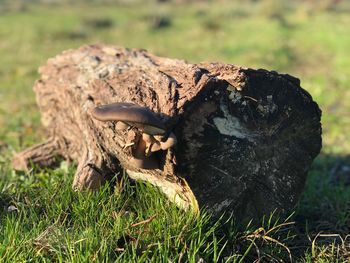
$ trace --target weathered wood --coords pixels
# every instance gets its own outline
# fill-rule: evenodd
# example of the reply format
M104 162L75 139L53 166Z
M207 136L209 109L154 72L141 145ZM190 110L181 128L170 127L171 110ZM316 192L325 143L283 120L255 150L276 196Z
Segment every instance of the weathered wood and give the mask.
M183 207L206 207L215 214L231 210L241 217L259 217L276 209L281 212L290 211L296 203L303 188L309 167L321 148L320 110L309 94L300 87L299 80L291 76L264 70L255 70L227 64L213 63L189 64L184 61L157 57L142 50L132 50L104 45L94 45L66 51L47 62L39 71L41 76L34 87L42 116L42 122L56 146L54 153L79 163L74 182L74 189L97 188L114 173L124 167L131 178L148 181L157 186L173 201ZM91 112L96 106L115 102L131 102L148 108L159 115L168 131L176 135L178 142L176 146L167 150L153 153L159 163L159 169L139 169L130 161L133 150L142 133L135 127L125 130L117 130L115 122L102 122L92 117ZM45 144L18 154L14 160L14 168L22 168L32 162L42 165L51 164L41 161L38 156L49 159Z

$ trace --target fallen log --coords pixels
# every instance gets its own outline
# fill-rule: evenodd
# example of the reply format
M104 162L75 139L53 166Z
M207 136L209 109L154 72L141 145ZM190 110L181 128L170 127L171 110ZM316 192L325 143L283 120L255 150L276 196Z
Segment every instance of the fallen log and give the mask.
M15 169L28 169L33 163L40 166L53 166L59 156L78 163L73 185L74 189L96 189L123 168L132 179L147 181L159 187L168 198L184 208L191 207L195 209L206 207L213 215L232 211L241 218L257 218L276 209L281 213L289 212L295 205L303 189L308 170L321 148L321 137L320 110L309 94L301 88L299 80L289 75L260 69L256 70L228 64L216 63L189 64L185 61L158 57L143 50L133 50L106 45L90 45L74 50L69 50L49 60L46 65L39 69L41 76L34 87L44 126L48 133L48 141L17 154L12 161ZM158 124L152 124L148 118L154 118Z

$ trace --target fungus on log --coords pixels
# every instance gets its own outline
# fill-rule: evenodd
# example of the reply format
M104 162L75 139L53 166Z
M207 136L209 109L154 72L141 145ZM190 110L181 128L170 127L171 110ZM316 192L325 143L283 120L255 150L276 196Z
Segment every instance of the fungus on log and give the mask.
M12 161L15 169L27 169L31 163L41 165L54 165L57 156L76 161L78 165L73 187L77 189L95 189L123 167L132 179L147 181L159 187L170 200L185 208L205 207L215 215L227 211L232 211L241 218L257 218L276 209L281 212L289 212L296 203L303 188L309 167L321 148L320 110L309 94L301 88L299 80L291 76L265 70L256 70L228 64L216 63L189 64L184 61L157 57L143 50L132 50L106 45L91 45L68 51L48 60L47 64L39 69L41 76L34 86L44 125L49 135L48 141L17 154Z

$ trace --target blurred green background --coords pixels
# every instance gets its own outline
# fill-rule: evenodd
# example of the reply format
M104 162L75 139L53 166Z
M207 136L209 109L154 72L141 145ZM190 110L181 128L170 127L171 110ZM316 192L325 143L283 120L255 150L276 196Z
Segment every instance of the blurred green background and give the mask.
M76 48L84 44L105 43L132 48L142 48L160 56L184 59L194 63L202 61L218 61L256 68L263 68L293 75L301 79L301 86L311 94L322 110L323 142L322 152L313 165L304 194L296 213L296 219L302 230L297 239L307 240L306 234L315 235L321 231L346 236L350 230L350 47L350 0L330 0L240 0L197 1L183 0L136 0L102 1L34 0L30 1L0 0L0 178L0 192L13 197L0 203L15 203L23 197L15 194L21 186L25 198L34 198L37 194L28 195L25 189L37 181L37 186L49 187L51 180L61 181L63 177L51 177L50 173L37 176L33 179L20 179L8 166L11 157L14 152L42 141L46 135L40 124L40 117L32 88L34 81L38 79L37 68L50 58L66 49ZM310 246L308 262L344 262L350 256L350 248L341 250L333 258L335 241L328 241L325 248ZM326 261L315 261L316 253L326 254ZM69 185L65 190L71 196Z
M264 68L294 75L301 79L303 88L309 91L322 109L324 152L347 154L350 150L350 140L347 132L350 128L350 31L350 1L323 0L319 1L255 0L231 1L227 0L217 1L142 1L134 0L112 1L62 1L58 0L28 1L7 1L1 0L0 6L0 142L9 144L16 149L24 147L42 139L38 112L31 87L38 77L37 68L49 58L66 49L79 47L84 44L104 42L126 47L143 48L161 56L186 59L191 62L210 61L219 61L256 68Z

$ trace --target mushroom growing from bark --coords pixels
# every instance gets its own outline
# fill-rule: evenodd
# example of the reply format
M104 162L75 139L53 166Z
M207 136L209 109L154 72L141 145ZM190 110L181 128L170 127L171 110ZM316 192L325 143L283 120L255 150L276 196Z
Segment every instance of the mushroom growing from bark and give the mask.
M99 106L93 109L92 114L93 117L101 121L116 121L123 122L131 126L139 128L144 132L151 135L160 135L164 134L166 130L164 125L162 121L156 116L156 114L146 107L142 107L138 105L131 103L126 103L115 103Z
M155 135L154 137L159 143L159 145L162 150L166 150L174 146L177 142L177 140L175 134L171 132L167 137L160 135Z
M141 130L142 135L139 139L136 147L133 152L133 156L129 161L136 167L144 169L154 169L158 168L158 163L154 156L150 155L154 152L161 150L166 150L173 146L176 142L176 136L172 133L163 141L165 136L166 130L164 123L158 118L156 114L146 107L142 107L132 103L122 103L116 103L99 106L93 109L91 113L93 117L101 121L117 121L117 128L122 130L127 128L130 126L135 127Z

